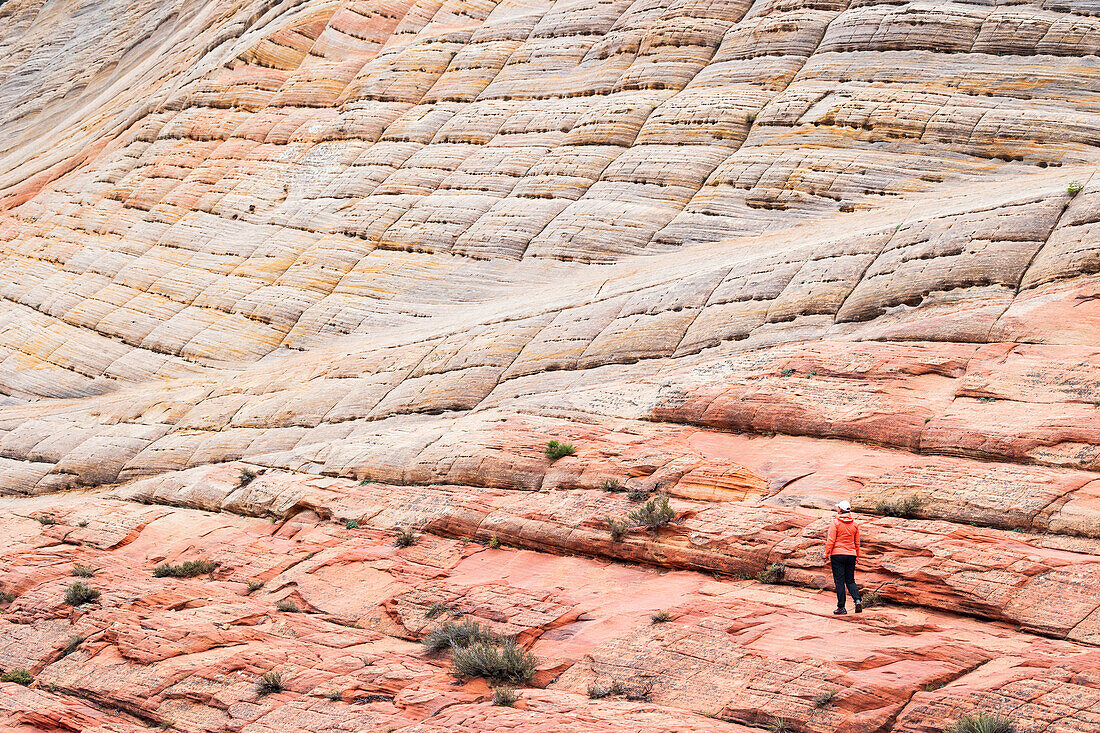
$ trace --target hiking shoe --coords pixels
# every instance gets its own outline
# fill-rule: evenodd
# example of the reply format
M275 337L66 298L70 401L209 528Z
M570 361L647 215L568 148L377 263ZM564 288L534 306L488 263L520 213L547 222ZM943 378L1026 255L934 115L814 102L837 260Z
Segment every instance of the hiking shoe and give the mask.
M863 612L863 605L861 601L857 601L855 604L855 613L859 614Z
M838 608L833 611L833 615L846 615L847 613L846 609L844 608Z

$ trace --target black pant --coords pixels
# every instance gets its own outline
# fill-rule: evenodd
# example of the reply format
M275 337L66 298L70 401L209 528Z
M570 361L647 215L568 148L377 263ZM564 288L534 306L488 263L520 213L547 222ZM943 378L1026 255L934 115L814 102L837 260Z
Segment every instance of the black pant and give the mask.
M850 592L856 604L860 602L860 594L854 578L855 567L857 558L852 555L834 555L830 556L831 565L838 603L838 608L845 608L846 603L845 588Z

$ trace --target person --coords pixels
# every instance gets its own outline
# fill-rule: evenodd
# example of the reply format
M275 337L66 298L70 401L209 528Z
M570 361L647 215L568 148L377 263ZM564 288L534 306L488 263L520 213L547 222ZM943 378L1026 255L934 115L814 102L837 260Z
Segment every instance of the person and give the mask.
M834 616L847 614L845 589L849 591L855 604L855 613L861 613L863 609L860 593L854 577L855 567L860 555L860 531L851 514L851 505L846 499L836 505L837 515L828 531L825 553L825 562L831 566L838 602L837 608L833 612Z

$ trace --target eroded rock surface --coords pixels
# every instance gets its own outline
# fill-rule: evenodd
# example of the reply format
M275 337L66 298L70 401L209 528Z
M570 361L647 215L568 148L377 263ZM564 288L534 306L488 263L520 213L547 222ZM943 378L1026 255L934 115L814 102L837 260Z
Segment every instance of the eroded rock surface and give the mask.
M797 733L936 733L971 711L1008 714L1028 733L1100 730L1100 152L1100 7L1091 1L935 2L860 0L9 0L0 4L0 517L0 670L27 669L35 683L0 682L0 730L354 731L753 731L780 724ZM418 640L456 613L518 638L540 661L514 708L495 706L485 681L454 679L448 655L427 655ZM858 617L833 618L821 550L832 504L844 497L866 517L861 580L889 604ZM677 516L668 526L611 536L607 524L663 493ZM153 577L156 564L198 559L218 563L213 573L190 579ZM75 608L63 601L77 564L101 597ZM260 696L255 681L267 671L283 674L285 691ZM542 452L550 439L573 443L577 454L552 462ZM781 586L751 579L773 562L787 569ZM396 549L393 532L413 527L418 543Z

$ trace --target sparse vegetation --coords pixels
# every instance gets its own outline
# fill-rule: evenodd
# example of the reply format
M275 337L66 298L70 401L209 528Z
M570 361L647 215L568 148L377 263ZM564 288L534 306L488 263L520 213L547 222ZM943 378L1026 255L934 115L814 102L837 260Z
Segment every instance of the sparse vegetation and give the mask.
M444 651L464 648L478 642L491 643L497 643L501 641L500 637L487 628L474 621L467 620L460 622L445 622L433 629L422 639L422 643L429 652L436 653Z
M662 610L651 615L651 622L654 624L666 623L672 620L672 615L668 611Z
M814 699L814 707L819 709L828 706L836 697L839 691L835 689L820 692Z
M759 582L767 584L776 584L781 582L784 578L786 569L784 565L780 563L773 562L756 574L756 578Z
M770 733L793 733L783 720L775 716L767 726L767 730Z
M454 612L451 606L445 603L435 602L429 606L425 612L425 617L428 619L432 619L446 612Z
M238 487L242 488L248 485L257 478L258 474L250 469L246 468L242 468L239 473L238 478Z
M600 699L608 697L611 694L609 689L596 683L591 683L587 689L587 694L590 699Z
M5 591L0 593L0 603L10 603L14 601L16 596L13 592Z
M416 534L412 529L404 528L398 528L396 531L394 545L399 548L405 548L416 544L417 538Z
M866 590L861 593L861 601L864 608L880 607L886 605L886 601L876 590Z
M786 368L781 371L781 376L786 377L792 376L796 370L792 368Z
M246 591L246 595L251 594L259 590L264 587L264 582L256 580L251 580L247 582Z
M924 503L923 498L918 495L912 495L906 498L891 501L885 500L878 501L875 508L876 513L886 516L890 516L904 518L912 518L916 517L920 508Z
M206 574L212 573L217 567L217 563L205 560L190 560L177 565L172 565L168 563L164 563L155 567L153 573L154 577L168 577L191 578Z
M284 691L285 687L281 674L273 671L270 671L263 674L258 681L256 686L257 694L261 696Z
M612 541L616 542L620 541L629 529L629 525L624 521L608 516L605 520L609 532L611 537Z
M352 519L347 521L345 524L346 529L358 529L359 527L357 520Z
M1078 194L1083 190L1083 185L1079 180L1071 181L1067 187L1067 192L1070 197L1074 197Z
M85 528L89 525L89 521L87 520L81 520L81 521L77 523L77 527L81 528Z
M79 648L87 638L84 636L72 635L66 645L61 652L61 659L71 654Z
M946 733L1017 733L1017 728L1011 720L1003 716L986 713L980 713L976 715L967 715L960 719L944 732Z
M33 517L36 521L43 525L48 526L57 524L56 518L51 515L45 514Z
M675 511L671 508L667 495L663 494L647 501L644 505L629 513L628 518L636 525L654 529L667 525L675 518Z
M599 490L610 492L620 492L624 490L623 484L617 479L611 478L602 481L599 486Z
M276 605L277 610L287 613L298 613L302 611L293 600L288 599L284 599L277 602Z
M7 682L19 684L25 686L29 686L34 680L33 676L25 669L17 669L4 672L0 675L0 682Z
M76 607L97 600L101 595L100 591L94 589L82 582L77 581L73 583L67 590L65 596L65 603L71 606Z
M627 493L627 497L630 501L637 502L645 501L649 497L650 493L647 489L640 488L629 489Z
M342 700L342 693L338 691L334 691L326 694L327 699L334 702L338 702Z
M560 442L556 440L550 440L547 444L545 450L545 454L552 462L566 456L570 456L575 454L575 449L572 444Z
M507 687L499 687L494 689L493 700L493 706L513 707L520 697L514 689Z
M498 549L501 547L501 543L499 539L495 534L488 540L487 546L492 549Z
M493 681L520 684L528 682L534 674L536 659L532 654L516 643L513 639L509 638L497 641L478 641L467 646L454 649L452 659L455 676L462 678L480 677Z
M85 577L83 578L93 577L97 571L84 565L76 564L71 571L71 575L75 577Z

